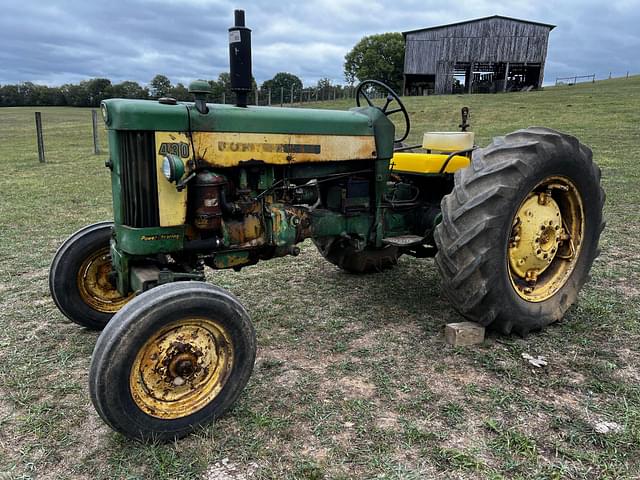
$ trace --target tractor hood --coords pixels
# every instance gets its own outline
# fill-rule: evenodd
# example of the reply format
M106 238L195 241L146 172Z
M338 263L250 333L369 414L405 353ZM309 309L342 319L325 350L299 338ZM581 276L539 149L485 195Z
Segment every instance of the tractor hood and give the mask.
M296 135L353 136L374 136L378 158L391 158L393 151L394 126L379 109L370 107L358 107L348 111L315 109L250 106L240 107L230 105L208 104L208 114L200 114L192 103L163 104L156 101L120 99L110 99L102 102L101 109L107 128L111 130L161 131L172 132L219 132Z
M380 116L372 108L359 108L348 111L251 106L245 107L237 107L232 105L208 104L209 112L203 115L196 110L193 103L162 104L155 101L142 100L110 99L103 102L103 113L108 129L122 130L179 131L208 131L227 132L335 135L374 135L374 124Z

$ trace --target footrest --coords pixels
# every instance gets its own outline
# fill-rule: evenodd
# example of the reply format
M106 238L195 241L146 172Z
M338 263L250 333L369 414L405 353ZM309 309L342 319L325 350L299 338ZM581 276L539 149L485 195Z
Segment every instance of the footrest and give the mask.
M399 247L405 247L413 245L422 244L425 238L419 236L413 235L402 235L400 236L383 238L382 241L383 244L391 245Z

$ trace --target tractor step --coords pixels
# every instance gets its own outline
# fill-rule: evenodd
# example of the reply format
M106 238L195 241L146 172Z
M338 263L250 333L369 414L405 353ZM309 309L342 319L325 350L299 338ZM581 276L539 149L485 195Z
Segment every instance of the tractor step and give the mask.
M382 241L383 244L391 245L399 247L405 247L422 244L424 241L424 237L413 235L402 235L400 236L383 238Z

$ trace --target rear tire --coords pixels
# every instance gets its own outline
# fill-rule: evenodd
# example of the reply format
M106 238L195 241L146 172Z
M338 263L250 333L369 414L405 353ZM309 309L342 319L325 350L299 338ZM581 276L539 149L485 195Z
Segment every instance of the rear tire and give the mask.
M234 404L249 380L254 364L256 352L256 337L248 313L233 295L223 289L201 282L187 281L158 286L138 296L117 313L98 338L92 357L89 375L89 388L92 402L101 418L113 429L132 439L158 441L169 441L182 437L221 416Z
M437 246L436 262L442 277L445 292L458 312L468 319L508 334L513 332L525 336L529 331L541 329L560 319L576 299L579 291L587 279L589 270L598 253L598 241L604 226L602 211L605 195L600 185L601 171L592 160L592 152L574 137L545 128L533 127L496 138L490 146L474 151L471 166L455 173L455 189L441 201L443 218L434 235ZM520 224L520 216L534 216L535 204L531 199L547 188L553 194L552 198L560 213L557 226L548 226L557 242L549 246L550 258L533 243L533 255L520 253L514 258L514 250L521 240L513 232ZM519 265L537 265L536 254L541 254L550 265L528 271L534 278L515 274ZM569 240L558 242L565 228L573 233ZM541 242L539 232L533 234L536 242Z
M385 269L394 267L397 263L399 256L399 249L394 246L388 245L378 249L367 247L363 250L358 250L348 242L344 240L331 238L327 239L313 239L314 243L323 257L331 263L343 270L355 274L362 274L380 272Z

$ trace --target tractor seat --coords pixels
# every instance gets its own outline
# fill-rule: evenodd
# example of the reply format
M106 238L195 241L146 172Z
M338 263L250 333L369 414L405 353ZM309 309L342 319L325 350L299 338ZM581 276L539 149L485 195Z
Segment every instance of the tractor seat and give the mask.
M390 167L394 172L401 172L423 174L429 174L452 173L459 169L467 167L471 160L465 155L455 155L447 162L452 153L473 149L474 137L473 132L428 132L424 134L422 148L428 151L424 153L395 152Z

